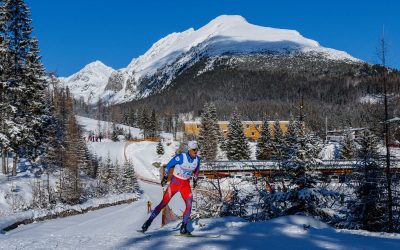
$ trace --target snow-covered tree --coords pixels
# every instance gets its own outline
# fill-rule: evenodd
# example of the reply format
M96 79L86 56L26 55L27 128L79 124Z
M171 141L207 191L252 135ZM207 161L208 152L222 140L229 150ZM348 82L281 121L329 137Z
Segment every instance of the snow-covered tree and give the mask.
M157 137L159 132L159 128L158 121L154 108L149 119L148 126L147 124L148 133L147 133L149 137Z
M340 144L340 155L341 159L354 159L356 156L356 147L353 139L350 133L348 133L344 138L344 139Z
M111 158L109 152L104 162L100 165L100 169L99 174L97 178L100 180L99 189L99 193L103 195L105 194L116 193L117 191L116 185L117 186L116 182L118 182L118 172L117 165L112 162Z
M373 231L381 231L385 229L386 223L385 213L386 209L384 199L384 189L382 184L383 176L382 168L379 167L379 155L377 150L378 138L372 134L369 130L365 130L362 135L357 141L360 146L358 153L355 177L356 185L355 194L356 192L356 199L349 201L349 211L348 220L344 223L348 228L363 229Z
M143 130L143 137L146 138L149 136L149 120L150 120L147 109L145 108L143 108L138 119L139 119L139 128Z
M46 128L50 116L45 97L45 89L47 84L44 74L44 68L40 61L38 44L37 40L31 37L32 32L30 14L29 9L23 0L8 0L1 3L0 34L2 47L2 72L1 76L2 86L0 106L2 113L2 120L0 136L0 142L4 145L3 149L10 150L13 152L13 169L12 174L16 176L16 163L21 152L24 152L25 156L32 158L36 157L43 150Z
M289 183L286 190L274 193L271 197L275 203L279 203L283 214L293 214L301 212L310 215L325 218L329 216L324 209L328 206L327 202L331 201L335 198L336 194L316 185L317 176L315 169L322 161L317 157L320 150L317 138L313 134L302 131L301 127L298 131L300 132L291 144L287 144L284 149L285 153L281 163L282 170L286 173L289 179ZM299 127L302 124L297 123Z
M213 161L216 159L218 148L218 142L220 135L217 117L215 105L211 103L210 104L206 103L203 109L203 112L201 116L201 126L198 139L201 152L201 156L208 161Z
M115 123L112 123L112 131L111 140L115 142L118 141L119 141L118 134L119 136L118 129Z
M273 138L272 143L273 151L272 155L273 159L277 159L278 160L282 159L283 156L285 152L284 151L284 138L283 132L280 126L280 123L277 119L274 123L273 128Z
M256 153L256 158L259 160L267 160L271 159L273 149L272 146L272 139L270 130L269 126L269 122L266 115L265 115L264 119L260 137L257 142Z
M232 116L228 127L228 131L226 143L226 148L227 156L229 160L245 160L250 158L250 151L248 143L246 138L244 134L242 122L238 114L234 112L233 116Z
M123 164L122 175L121 181L123 189L124 190L121 191L130 193L139 191L139 185L135 174L134 167L133 163L129 160Z

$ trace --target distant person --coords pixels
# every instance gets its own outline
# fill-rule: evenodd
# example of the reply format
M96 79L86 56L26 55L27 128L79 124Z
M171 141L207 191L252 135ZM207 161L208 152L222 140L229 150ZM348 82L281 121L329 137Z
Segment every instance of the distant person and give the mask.
M187 224L189 220L191 212L193 198L190 186L190 179L193 174L193 188L195 188L200 168L200 158L197 154L198 145L196 141L188 141L188 151L174 156L167 164L163 178L161 182L161 186L164 186L167 182L169 170L174 167L173 176L169 185L164 193L164 195L160 203L156 206L148 220L142 225L142 232L146 232L154 219L169 202L172 197L179 191L186 205L186 208L183 214L183 221L180 230L181 234L190 234L187 228Z
M98 137L100 142L101 142L101 141L103 137L102 132L101 134L100 132Z
M152 204L150 200L147 202L147 213L151 213L152 211L151 206Z

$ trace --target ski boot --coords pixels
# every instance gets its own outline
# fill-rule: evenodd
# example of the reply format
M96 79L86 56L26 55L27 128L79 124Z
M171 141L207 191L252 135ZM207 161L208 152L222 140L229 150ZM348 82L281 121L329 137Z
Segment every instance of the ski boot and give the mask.
M142 225L142 231L143 233L147 231L149 226L151 225L152 221L153 220L149 219Z
M180 228L180 234L185 235L191 235L190 231L187 229L187 223L185 223L183 222Z

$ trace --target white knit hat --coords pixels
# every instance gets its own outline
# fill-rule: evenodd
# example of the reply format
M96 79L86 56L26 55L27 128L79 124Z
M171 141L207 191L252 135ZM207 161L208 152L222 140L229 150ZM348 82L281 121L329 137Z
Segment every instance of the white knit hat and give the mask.
M197 141L189 141L188 143L188 147L189 151L191 149L197 149L198 147Z

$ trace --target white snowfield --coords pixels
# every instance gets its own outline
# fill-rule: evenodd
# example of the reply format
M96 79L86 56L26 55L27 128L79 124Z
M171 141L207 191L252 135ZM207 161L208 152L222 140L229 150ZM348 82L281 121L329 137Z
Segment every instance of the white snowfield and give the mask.
M161 215L156 218L146 234L137 232L148 217L146 204L149 199L155 208L162 196L162 188L158 185L139 182L143 192L141 197L137 202L102 209L84 214L25 225L21 226L16 229L0 235L0 249L142 249L154 250L159 249L262 249L389 249L400 249L400 234L373 233L360 231L337 230L317 220L303 216L289 216L262 222L250 223L240 218L230 217L211 219L200 219L189 226L194 230L193 234L207 236L195 238L173 236L178 232L178 221L161 228ZM121 161L127 156L134 161L136 172L140 175L150 178L157 179L152 170L152 162L157 160L164 161L175 151L176 144L172 143L166 150L165 158L161 159L155 154L155 143L150 142L130 143L127 147L123 142L115 143L90 143L91 150L104 157L110 152L111 158ZM176 214L181 215L184 209L184 204L179 193L171 201L171 206ZM78 118L80 122L85 124L86 129L91 128L87 119ZM209 237L221 235L215 239Z

